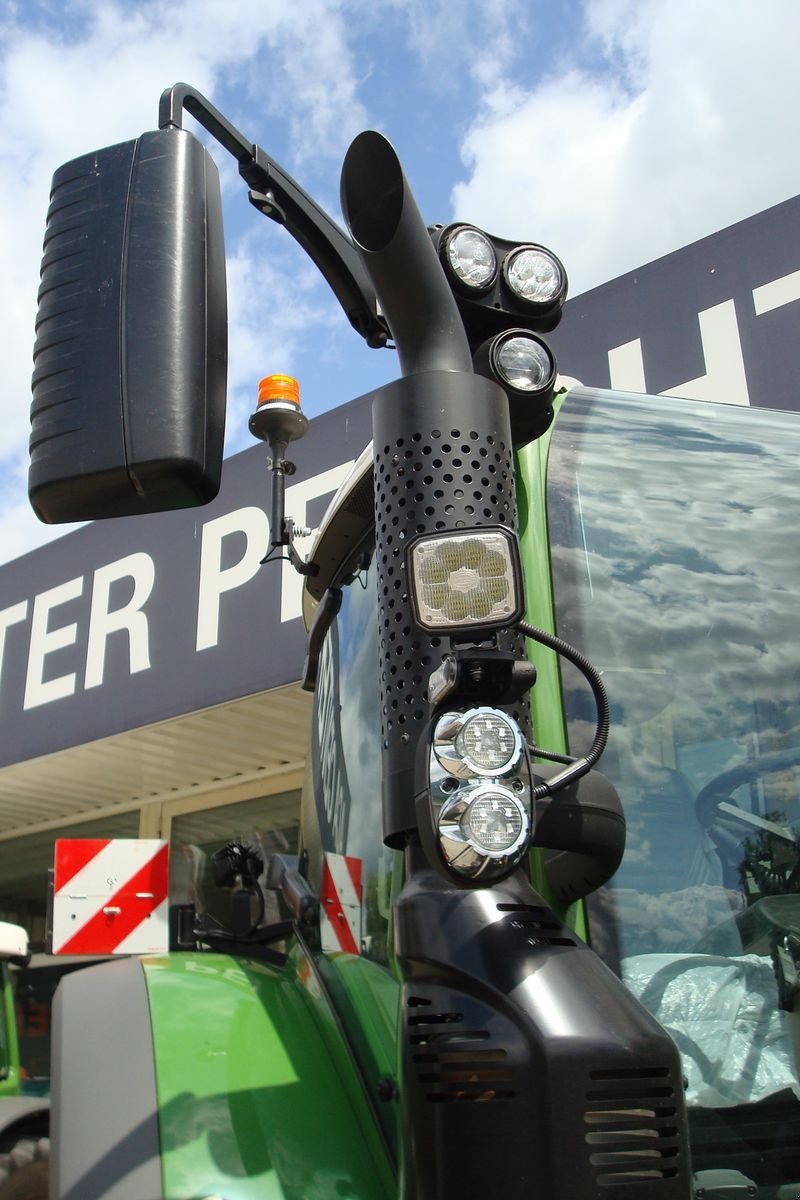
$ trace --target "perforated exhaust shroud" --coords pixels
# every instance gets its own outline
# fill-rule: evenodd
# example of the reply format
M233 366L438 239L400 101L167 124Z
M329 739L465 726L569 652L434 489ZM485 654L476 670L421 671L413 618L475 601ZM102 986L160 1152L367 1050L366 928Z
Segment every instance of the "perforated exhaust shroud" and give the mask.
M417 742L429 718L426 690L429 676L449 650L449 638L428 638L417 630L412 619L405 569L405 547L414 536L498 524L517 531L513 456L507 398L500 388L483 377L455 371L433 371L404 377L379 390L373 401L373 422L377 581L379 613L381 722L384 792L384 826L387 843L400 847L416 824L414 805L414 761ZM498 638L500 647L525 658L524 638L504 632ZM525 737L531 732L528 701L508 711L521 724Z

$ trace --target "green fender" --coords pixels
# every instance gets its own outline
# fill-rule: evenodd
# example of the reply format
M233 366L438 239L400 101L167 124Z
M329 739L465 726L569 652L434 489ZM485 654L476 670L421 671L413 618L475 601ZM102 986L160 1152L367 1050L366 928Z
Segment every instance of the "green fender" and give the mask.
M0 1049L0 1097L20 1095L21 1090L19 1051L13 988L8 963L3 960L0 964Z
M183 1200L211 1197L223 1200L311 1200L332 1197L379 1200L397 1195L394 1173L366 1093L310 961L303 957L281 969L254 961L215 954L178 954L144 960L153 1032L161 1148L165 1197Z

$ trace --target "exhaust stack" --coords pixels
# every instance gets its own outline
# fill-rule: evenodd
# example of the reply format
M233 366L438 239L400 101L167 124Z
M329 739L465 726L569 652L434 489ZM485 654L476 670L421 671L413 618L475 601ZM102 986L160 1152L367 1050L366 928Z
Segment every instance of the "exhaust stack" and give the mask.
M403 375L432 371L473 372L472 360L462 319L423 220L394 148L380 133L367 130L356 137L345 156L341 179L341 204L348 228L369 274L395 342Z

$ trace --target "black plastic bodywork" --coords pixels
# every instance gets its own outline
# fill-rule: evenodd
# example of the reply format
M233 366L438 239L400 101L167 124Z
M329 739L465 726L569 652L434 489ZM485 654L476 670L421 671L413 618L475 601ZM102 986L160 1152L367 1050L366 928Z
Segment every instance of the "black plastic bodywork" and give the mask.
M556 901L565 907L585 897L606 883L618 869L624 853L626 834L625 817L618 794L608 779L598 771L594 770L550 796L537 800L532 845L554 852L545 857L544 870L548 885ZM550 779L560 770L556 766L536 764L533 769L535 780Z
M559 921L530 885L522 868L493 887L465 889L438 874L420 848L412 799L416 753L423 754L428 717L427 679L450 647L420 637L415 625L404 564L406 543L415 535L497 524L516 530L516 495L508 398L496 384L472 373L463 325L393 150L375 133L358 138L344 163L342 207L397 343L404 378L381 389L373 398L375 537L378 590L385 842L406 848L407 881L393 909L395 955L402 983L400 1022L401 1194L405 1200L495 1195L511 1200L542 1196L575 1200L625 1200L632 1195L684 1200L692 1193L680 1057L669 1036L590 949ZM580 826L588 814L572 795L559 813L555 799L542 819L551 826L554 848L583 847ZM594 825L586 847L620 848L618 813L603 795L588 813ZM579 873L563 879L565 893L580 886Z
M225 266L218 172L209 154L190 133L168 128L69 162L55 172L44 245L34 361L29 494L38 517L50 523L128 515L206 503L216 495L220 480L225 412L227 352Z
M402 1063L403 1197L460 1200L467 1196L501 1196L505 1200L530 1200L531 1196L616 1200L647 1196L683 1200L691 1194L680 1059L673 1041L590 949L561 923L520 873L490 889L457 892L428 868L412 874L395 907L395 946L403 977L400 1051Z

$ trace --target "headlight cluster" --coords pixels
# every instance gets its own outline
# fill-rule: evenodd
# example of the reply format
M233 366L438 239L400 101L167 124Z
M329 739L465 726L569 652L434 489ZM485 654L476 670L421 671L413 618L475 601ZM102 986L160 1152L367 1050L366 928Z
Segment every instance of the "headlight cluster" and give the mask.
M541 245L512 243L489 235L472 225L458 224L433 228L431 232L453 292L472 351L475 371L499 383L509 396L512 437L518 447L544 434L554 418L553 401L557 372L555 357L541 335L555 328L560 319L567 293L567 278L563 265L553 253Z
M489 882L510 873L523 857L531 839L531 790L527 756L518 725L500 709L481 707L462 712L448 712L439 717L434 727L429 766L430 793L434 828L441 856L448 867L464 878Z

